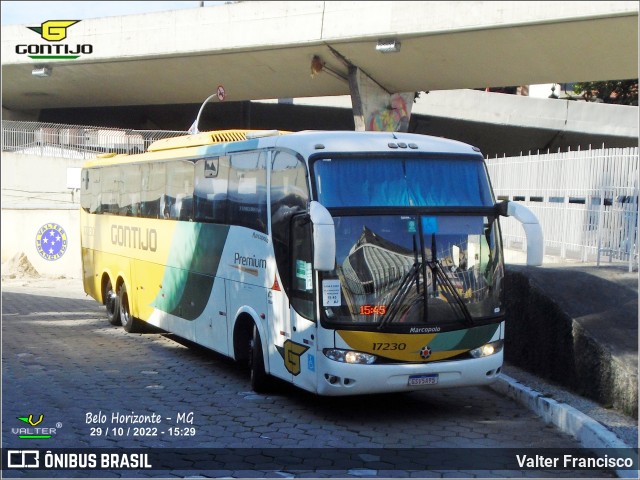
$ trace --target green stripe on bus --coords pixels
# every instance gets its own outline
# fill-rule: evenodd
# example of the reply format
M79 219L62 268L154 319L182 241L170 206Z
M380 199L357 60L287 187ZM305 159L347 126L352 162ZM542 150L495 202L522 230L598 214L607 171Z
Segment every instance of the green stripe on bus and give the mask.
M486 343L492 338L500 324L489 324L491 325L480 326L458 331L439 333L429 345L434 351L460 350L476 348Z
M180 222L176 228L162 282L163 288L154 301L152 306L158 309L188 320L193 320L199 317L206 307L217 271L222 253L229 231L229 226L210 224L199 224L184 222Z

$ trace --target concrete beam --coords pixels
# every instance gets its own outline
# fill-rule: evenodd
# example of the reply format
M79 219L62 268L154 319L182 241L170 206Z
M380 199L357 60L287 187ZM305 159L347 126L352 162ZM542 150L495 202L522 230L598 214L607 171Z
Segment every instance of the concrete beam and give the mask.
M636 140L640 134L638 122L638 107L577 101L557 100L486 92L467 89L456 90L423 92L413 106L412 114L451 119L473 123L543 130L569 132L602 136L625 137ZM351 108L349 97L343 96L314 98L297 98L292 101L296 105L302 105L347 108Z
M68 28L67 45L92 45L92 52L73 60L51 60L49 78L35 78L31 69L44 61L17 52L17 45L45 45L49 43L24 25L3 26L1 40L3 107L14 110L201 103L221 83L227 91L226 102L270 98L290 98L349 94L346 68L336 58L329 62L339 75L320 74L311 79L308 66L315 56L329 60L333 49L372 77L388 92L430 91L495 86L636 78L638 70L638 3L625 1L586 2L578 8L571 2L484 2L380 1L276 2L256 1L155 13L83 20ZM385 54L375 51L378 39L397 38L403 46L398 53ZM580 53L565 47L569 45L580 45Z

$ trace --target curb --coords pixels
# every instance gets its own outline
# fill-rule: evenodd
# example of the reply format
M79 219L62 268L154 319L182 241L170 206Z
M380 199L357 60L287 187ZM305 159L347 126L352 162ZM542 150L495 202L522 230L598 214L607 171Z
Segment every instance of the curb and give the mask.
M553 424L563 432L572 435L585 448L628 449L632 448L601 424L590 417L571 406L552 399L504 374L500 374L497 379L490 387L496 391L518 402L539 416L547 423ZM638 470L614 470L619 478L638 478Z

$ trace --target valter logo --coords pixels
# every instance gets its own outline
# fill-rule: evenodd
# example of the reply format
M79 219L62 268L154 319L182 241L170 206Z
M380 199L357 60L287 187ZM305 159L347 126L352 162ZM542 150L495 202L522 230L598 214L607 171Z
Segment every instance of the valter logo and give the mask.
M93 45L89 44L67 44L55 43L65 40L68 34L68 29L79 22L79 20L49 20L42 23L40 27L26 27L39 34L42 39L51 43L41 44L20 44L16 46L15 51L17 55L26 55L30 58L36 60L65 60L76 59L83 55L93 54Z
M62 424L58 422L56 425L57 428L46 427L40 426L44 419L44 415L40 415L36 418L32 413L27 416L16 418L29 426L17 427L12 427L12 433L23 439L49 439L56 434L56 430L62 426Z

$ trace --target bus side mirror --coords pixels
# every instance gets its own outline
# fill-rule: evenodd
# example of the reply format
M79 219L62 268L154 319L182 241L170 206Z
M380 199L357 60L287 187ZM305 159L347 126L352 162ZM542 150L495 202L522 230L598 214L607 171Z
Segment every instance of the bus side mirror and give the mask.
M506 201L496 205L497 212L501 215L506 216L512 216L517 220L522 223L527 240L527 265L532 266L538 266L542 265L544 248L543 233L537 218L533 212L523 205L516 202Z
M313 245L314 269L321 271L329 271L334 270L335 264L336 247L335 236L335 228L333 219L328 211L323 205L316 201L310 201L310 218L313 228Z

